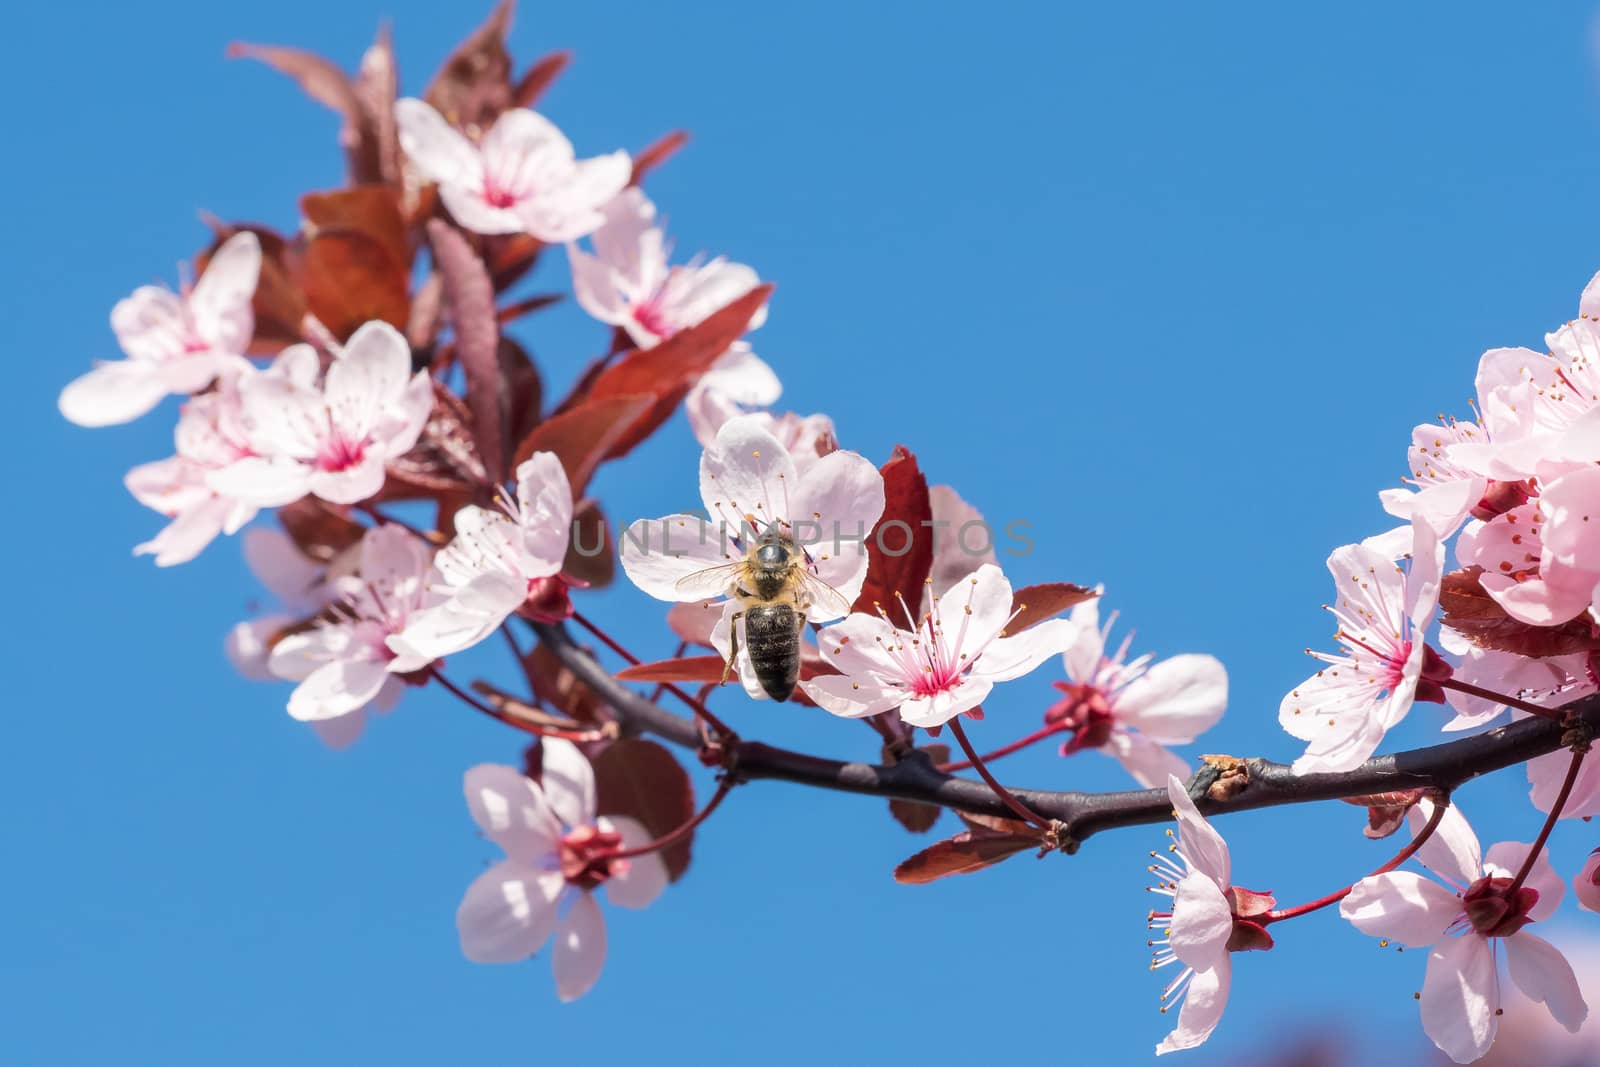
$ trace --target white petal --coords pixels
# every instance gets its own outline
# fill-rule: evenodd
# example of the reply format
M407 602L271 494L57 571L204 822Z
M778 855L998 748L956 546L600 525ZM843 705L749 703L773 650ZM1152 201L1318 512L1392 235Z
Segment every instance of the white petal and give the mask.
M133 359L100 364L65 387L59 396L58 405L63 416L79 426L96 427L125 423L137 418L154 408L167 393L166 385L153 364Z
M486 836L502 848L508 858L532 865L556 849L561 833L555 815L538 785L512 767L492 764L480 764L469 769L464 775L463 788L471 816Z
M1220 886L1202 872L1194 871L1179 881L1174 896L1168 938L1173 952L1186 964L1198 970L1209 970L1227 956L1227 944L1233 932L1233 918L1230 905Z
M573 503L571 487L560 460L551 452L537 452L517 468L516 477L523 549L531 562L538 563L537 574L532 569L524 576L529 578L542 577L558 573L566 556L572 523Z
M496 864L472 882L457 909L456 920L462 953L470 960L481 963L511 963L527 958L539 949L550 936L557 923L557 900L565 884L559 872L540 870L507 860Z
M1469 1063L1481 1058L1492 1044L1497 1030L1500 999L1494 955L1484 937L1470 933L1459 937L1445 940L1430 952L1420 1000L1421 1016L1424 1033L1456 1063Z
M969 676L955 688L942 691L925 698L911 698L900 706L901 719L910 725L927 728L943 725L957 716L980 706L992 690L993 684L989 679L974 676Z
M1422 864L1463 890L1479 878L1483 870L1481 848L1477 837L1457 805L1451 804L1447 808L1434 833L1418 850L1416 857ZM1425 797L1406 813L1408 828L1414 839L1433 813L1433 802Z
M1032 671L1070 646L1076 635L1076 629L1070 621L1063 619L1050 619L1036 624L1013 636L993 640L981 654L973 667L973 674L997 682L1015 679Z
M874 683L868 679L856 680L844 675L823 675L799 683L800 688L818 705L833 714L850 718L861 718L891 710L902 702L905 696L904 690L888 688Z
M251 301L257 287L262 256L258 237L246 229L231 236L214 253L191 291L187 303L194 320L196 332L218 352L225 354L243 354L248 346L253 332L254 323Z
M1231 856L1225 840L1202 816L1182 781L1171 775L1165 785L1179 826L1178 844L1180 851L1190 866L1211 878L1218 885L1224 887L1231 886Z
M1538 900L1529 911L1529 917L1536 921L1543 921L1554 915L1566 890L1566 883L1556 872L1550 862L1548 848L1542 848L1523 885L1538 892ZM1528 857L1530 844L1523 842L1499 842L1490 847L1484 859L1484 871L1492 876L1514 877Z
M541 786L551 808L566 827L575 828L592 824L595 817L595 783L592 765L578 748L570 742L556 738L546 738L541 741L542 759Z
M723 520L732 534L739 535L748 515L761 528L774 521L791 518L790 499L797 487L795 467L787 449L755 420L737 417L725 424L719 432L716 446L703 451L700 464L700 483L702 500L713 521Z
M401 147L426 180L447 184L481 184L482 170L478 151L467 138L453 127L431 106L419 99L407 98L395 102L395 114Z
M359 463L338 471L312 471L308 482L311 492L319 498L334 504L355 504L372 498L382 489L386 475L383 456L374 450L369 450Z
M1200 654L1183 654L1157 663L1118 694L1115 701L1115 717L1166 743L1186 743L1214 725L1225 711L1228 691L1227 673L1222 664L1212 656Z
M1170 776L1186 780L1193 770L1186 761L1172 753L1161 744L1141 733L1118 729L1113 732L1101 750L1116 759L1140 785L1149 788L1162 788Z
M1231 959L1225 955L1213 970L1195 973L1186 989L1176 1028L1157 1046L1156 1055L1195 1047L1205 1042L1219 1023L1226 1006L1231 985Z
M360 709L374 699L389 677L385 665L375 660L364 659L336 660L318 667L295 688L288 703L289 714L298 721L309 722L341 716Z
M1523 929L1504 940L1510 977L1517 987L1532 1000L1545 1004L1556 1021L1572 1033L1577 1033L1587 1016L1587 1005L1570 962L1551 944Z
M652 520L637 520L626 529L618 545L618 553L624 572L637 587L654 598L666 601L694 601L727 594L726 588L696 592L678 588L681 581L708 569L734 562L739 558L726 546L717 524L692 515L680 514Z
M818 577L852 601L859 594L867 571L869 535L885 509L882 475L867 459L853 452L837 451L809 463L792 498L792 513L785 514L797 524L796 534L809 551ZM905 530L895 529L884 533L884 547L899 551L907 535ZM719 433L719 442L732 426L746 421L742 418L730 420ZM929 530L911 530L910 537L930 537ZM793 466L786 450L785 459Z
M1340 914L1359 930L1371 936L1390 939L1408 947L1422 947L1436 943L1461 911L1460 900L1454 893L1421 875L1410 871L1393 871L1361 879L1340 904Z
M552 960L558 995L563 1002L573 1001L587 993L598 979L604 962L606 950L606 934L603 916L593 894L589 892L579 892L557 930Z
M644 909L659 896L668 883L667 871L659 853L653 852L626 860L627 869L615 874L604 883L609 903L632 909ZM623 850L645 846L653 837L646 828L634 819L623 816L611 816L598 819L601 830L613 830L621 834Z

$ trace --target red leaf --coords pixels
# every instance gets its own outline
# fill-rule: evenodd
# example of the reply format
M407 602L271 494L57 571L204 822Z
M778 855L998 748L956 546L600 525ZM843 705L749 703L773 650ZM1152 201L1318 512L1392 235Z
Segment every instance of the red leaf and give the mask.
M358 543L365 533L365 527L346 516L343 511L314 497L306 497L278 509L277 517L291 539L304 555L318 562L328 563L340 552Z
M928 832L935 825L943 811L940 806L892 798L889 802L889 809L893 817L910 832L918 834ZM935 743L918 747L918 751L924 752L935 765L949 762L950 750L947 745ZM885 745L883 758L887 763L892 757L888 745Z
M552 452L560 459L576 497L582 496L595 471L608 455L616 443L654 403L651 396L615 396L592 400L552 416L540 423L522 440L516 451L514 465L519 465L538 451Z
M493 289L483 264L461 233L441 220L431 220L426 227L443 284L444 294L454 332L456 353L465 374L468 406L473 416L475 440L490 482L500 483L505 477L504 423L500 393L500 369Z
M919 469L914 455L902 446L897 445L890 460L881 467L885 491L885 510L868 539L869 560L866 579L854 606L854 611L874 613L878 604L898 617L897 598L902 598L913 613L918 610L933 560L932 516L927 481Z
M1501 606L1484 592L1480 580L1483 568L1475 566L1443 575L1440 602L1443 623L1457 630L1476 646L1533 658L1544 658L1600 649L1600 637L1585 615L1555 627L1534 627L1509 617Z
M410 305L405 268L379 242L354 231L320 233L308 242L300 263L300 283L306 297L308 309L340 341L346 340L363 323L380 319L403 330L409 319Z
M486 130L511 103L511 60L505 46L505 37L513 10L512 0L501 0L487 20L453 51L426 90L423 98L450 122L471 132Z
M1027 833L1002 832L975 828L938 843L909 857L895 868L894 879L903 884L926 884L951 875L970 873L993 865L1021 852L1039 848L1043 843L1041 835L1037 830Z
M1362 796L1341 798L1347 803L1368 808L1368 824L1363 833L1369 839L1382 839L1394 833L1404 821L1408 811L1417 804L1425 794L1424 789L1410 789Z
M635 423L610 450L608 458L619 458L645 439L670 416L685 392L745 332L751 319L769 298L774 286L769 282L758 287L704 319L650 349L627 354L596 376L589 388L588 399L651 394L659 399Z
M1010 634L1016 634L1038 623L1054 617L1078 604L1094 598L1098 595L1095 591L1072 583L1053 582L1030 585L1014 591L1012 609L1016 616L1005 631Z
M503 383L504 413L511 440L522 440L541 420L543 387L542 379L530 356L520 343L501 333L498 352Z
M683 767L669 751L655 742L637 738L624 738L607 746L593 762L596 782L597 812L603 815L617 815L635 818L657 839L685 824L696 813L692 782ZM688 867L693 834L659 852L671 880L676 881Z
M306 310L304 295L292 278L298 270L298 252L275 230L259 225L225 223L206 214L205 219L215 235L212 244L197 257L196 274L202 274L216 250L226 239L245 229L256 234L262 250L262 265L257 287L252 300L254 331L248 350L251 354L272 355L288 345L302 341L301 326Z
M380 244L395 262L409 269L412 254L395 191L384 185L373 184L327 192L306 194L300 199L301 210L307 224L307 237L314 237L323 232L354 231Z
M532 65L519 80L512 94L512 102L515 107L532 108L539 98L572 61L572 53L566 49L547 54Z
M630 184L637 185L648 172L663 163L683 147L689 140L688 131L678 130L669 133L636 154L633 158L633 165Z
M702 655L676 658L631 666L615 674L618 680L648 682L681 682L718 683L723 679L725 660L719 655ZM837 670L818 657L801 655L800 676L804 681L821 675L838 674ZM736 677L729 675L730 685Z

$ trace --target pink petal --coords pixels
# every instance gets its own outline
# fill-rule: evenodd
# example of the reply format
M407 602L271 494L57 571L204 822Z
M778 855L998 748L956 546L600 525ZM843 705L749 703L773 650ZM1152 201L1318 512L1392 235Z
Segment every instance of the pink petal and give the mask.
M817 576L852 601L859 593L868 569L867 538L884 510L883 477L869 461L854 452L836 451L810 464L794 490L792 500L784 514L797 524L796 535L811 553ZM719 433L719 442L728 435L730 426L753 425L746 417L730 420ZM903 529L887 534L884 542L897 550L902 543ZM783 458L792 472L793 464L786 449ZM913 536L928 536L927 530L912 530ZM776 441L762 429L761 436Z
M1524 929L1504 940L1509 974L1516 986L1532 1000L1546 1005L1554 1019L1571 1033L1577 1033L1588 1015L1587 1005L1570 962L1551 944Z
M157 566L164 567L176 565L192 560L220 534L225 526L232 503L226 500L213 498L182 511L153 539L134 547L135 555L154 554Z
M541 741L542 767L540 783L545 797L551 808L566 827L573 828L591 825L595 818L595 781L592 767L587 759L573 743L557 738L546 738Z
M343 750L354 744L363 733L366 721L366 711L362 709L337 717L315 721L309 724L312 730L321 742L329 748L335 750Z
M1538 900L1527 914L1535 921L1547 920L1555 913L1566 890L1566 883L1556 872L1550 862L1548 849L1542 847L1524 884L1538 892ZM1514 877L1528 857L1530 842L1498 842L1489 848L1484 861L1484 871L1494 876Z
M454 184L440 184L439 189L440 199L451 217L463 228L472 232L488 235L498 235L527 232L528 226L524 216L514 209L493 207L484 200L480 187Z
M1185 760L1175 755L1158 742L1140 733L1115 729L1101 750L1114 758L1140 785L1149 788L1161 788L1169 777L1186 778L1191 774L1191 767Z
M958 687L941 691L926 697L914 697L905 701L900 708L901 719L909 725L926 728L943 725L963 713L981 705L993 688L991 680L974 676L967 677Z
M312 493L323 500L336 504L355 504L372 498L382 489L386 475L384 458L375 451L369 451L359 463L338 471L313 470L308 483Z
M1171 949L1183 962L1199 971L1214 968L1227 956L1227 944L1233 932L1233 917L1230 905L1220 886L1203 872L1195 871L1180 880L1174 895L1168 937Z
M1011 680L1031 672L1048 660L1062 653L1069 646L1076 635L1076 629L1070 621L1063 619L1051 619L1027 628L1014 636L994 639L984 650L974 664L972 674L996 682ZM969 633L981 632L975 625Z
M144 415L156 406L167 393L166 386L153 365L142 361L124 360L100 364L65 387L58 398L58 409L66 419L79 426L98 427L125 423Z
M1077 605L1070 612L1069 619L1077 629L1073 644L1064 652L1064 669L1069 679L1081 683L1091 679L1099 668L1104 649L1104 638L1099 622L1099 595ZM1103 594L1103 587L1096 587L1096 594Z
M561 569L569 543L574 505L570 484L560 460L551 452L537 452L517 468L516 475L523 549L540 574L531 569L523 576L531 578L552 575Z
M1191 868L1207 876L1220 887L1231 886L1231 859L1229 849L1224 839L1203 817L1187 791L1184 783L1175 776L1169 776L1166 784L1169 800L1172 805L1179 828L1178 842L1179 850Z
M1415 857L1427 867L1460 889L1465 889L1480 877L1483 867L1479 840L1457 805L1451 804L1447 808L1433 834L1418 850ZM1430 799L1422 799L1406 815L1409 832L1414 838L1432 816L1434 805Z
M567 251L574 295L580 306L598 321L615 326L629 322L629 304L620 294L611 267L600 259L581 250L574 244L567 244Z
M432 107L420 99L406 98L395 102L395 114L401 146L412 163L426 180L448 185L481 185L482 168L478 151L466 137L452 126Z
M250 456L232 463L223 468L206 472L205 482L212 492L259 507L280 507L304 497L310 490L312 472L307 466L285 457Z
M656 899L668 884L668 874L660 854L652 852L626 860L627 868L604 882L609 902L614 905L632 909L643 909ZM623 849L635 849L648 844L653 838L649 831L636 820L623 816L602 816L598 821L601 830L613 830L621 834Z
M1571 752L1564 749L1529 759L1525 767L1530 784L1530 799L1534 807L1542 812L1548 813L1559 793L1570 765ZM1580 768L1567 804L1563 807L1561 819L1586 818L1600 814L1600 759L1592 756L1586 758Z
M1167 743L1186 743L1218 722L1226 707L1228 692L1227 674L1222 664L1212 656L1200 654L1183 654L1157 663L1118 694L1114 711L1118 719L1138 727L1141 731Z
M291 616L276 614L240 622L235 625L225 640L225 652L230 662L241 675L254 681L269 681L277 679L267 666L271 649L270 640L275 634L297 621Z
M568 912L557 927L552 962L559 998L564 1002L575 1000L589 991L598 979L604 962L606 950L606 934L603 916L593 894L589 892L577 892Z
M464 794L473 820L488 838L500 847L510 859L526 864L537 864L556 849L561 833L556 817L539 786L511 766L480 764L466 771L463 781Z
M819 706L833 714L849 718L862 718L893 709L905 699L904 689L886 687L867 679L856 680L842 675L825 675L799 682L800 688Z
M1600 849L1596 849L1587 859L1574 880L1574 891L1580 907L1593 912L1600 912L1600 883L1597 883L1597 874L1600 874Z
M462 953L470 960L481 963L508 963L520 961L535 953L549 938L557 923L557 901L564 886L560 873L541 870L507 860L493 866L472 882L457 909L456 920Z
M1447 939L1433 948L1430 953L1420 999L1421 1017L1424 1033L1456 1063L1469 1063L1481 1058L1493 1043L1497 1030L1500 999L1494 954L1485 938L1470 933L1460 937Z
M1225 955L1214 969L1195 973L1187 986L1176 1027L1156 1048L1157 1055L1198 1046L1206 1041L1219 1023L1226 1006L1231 985L1231 959Z
M624 572L638 588L658 600L687 602L728 595L733 577L724 574L720 581L714 581L715 575L689 588L680 588L680 583L708 569L735 562L738 558L725 545L717 522L686 514L651 520L637 520L626 529L618 545L618 553Z
M205 270L194 285L187 302L197 333L219 353L243 354L253 335L254 323L251 301L257 287L262 256L259 241L253 232L243 230L228 238L211 257Z
M314 601L326 568L303 555L292 539L280 529L262 526L248 531L241 540L245 561L253 576L279 600L287 605L298 606Z
M713 522L723 520L730 534L747 536L746 516L752 516L759 527L791 516L791 495L798 489L795 468L787 449L755 421L747 418L736 418L725 424L719 432L716 446L705 450L700 461L700 488L703 502Z
M401 399L412 376L410 348L403 336L387 322L371 321L357 329L327 371L324 393L331 422L352 439L365 439L378 427L386 411Z
M1394 871L1361 879L1340 904L1340 915L1362 932L1371 936L1390 939L1408 947L1422 947L1437 943L1461 910L1460 900L1455 894L1424 876L1410 871Z
M318 667L299 684L293 692L288 703L289 714L298 721L311 722L345 715L365 706L376 697L389 677L385 664L376 660L364 659L335 660Z

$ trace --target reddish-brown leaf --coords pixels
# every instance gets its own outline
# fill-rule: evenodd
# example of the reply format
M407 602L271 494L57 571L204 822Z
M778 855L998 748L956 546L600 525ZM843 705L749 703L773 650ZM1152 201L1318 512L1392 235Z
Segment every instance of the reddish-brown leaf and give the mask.
M1394 833L1405 820L1406 813L1422 799L1426 791L1421 789L1411 789L1354 797L1341 798L1347 803L1367 808L1368 824L1364 829L1364 835L1371 839L1382 839Z
M250 58L261 62L292 78L311 98L338 112L345 122L340 141L347 151L352 181L376 181L382 178L377 139L373 123L355 83L336 64L325 58L300 49L235 42L228 46L226 53L229 58Z
M300 279L309 310L340 341L346 340L361 324L379 319L403 330L409 318L410 305L405 268L378 241L353 231L323 233L307 241L300 265Z
M615 577L616 555L608 521L599 503L591 498L585 498L578 503L574 514L572 535L562 569L563 574L586 582L590 587L601 588L610 585Z
M1600 649L1600 636L1585 614L1555 627L1534 627L1511 618L1483 589L1480 580L1483 568L1475 566L1443 575L1440 602L1443 623L1457 630L1476 646L1533 658L1544 658Z
M505 47L505 37L513 10L512 0L502 0L486 21L453 51L426 90L423 98L452 123L474 133L485 131L511 103L511 59Z
M531 108L554 81L572 61L571 51L559 50L541 57L519 79L512 94L513 107Z
M631 352L610 366L595 379L590 391L591 398L631 395L660 394L686 387L707 370L746 330L751 319L767 303L774 286L767 282L733 301L694 326L687 328L648 350Z
M398 186L402 179L401 158L394 107L398 94L399 80L390 27L385 23L380 25L373 43L364 54L353 82L353 88L371 125L378 172L377 179Z
M678 760L665 748L653 741L637 738L624 738L607 746L593 762L598 814L624 816L636 819L657 839L687 822L696 813L692 781ZM659 852L671 880L676 881L688 867L693 834Z
M502 333L499 338L498 353L502 378L503 413L509 433L507 439L520 441L538 424L542 416L543 381L539 371L525 348L518 342Z
M595 690L568 669L543 643L535 646L527 656L525 666L536 696L540 702L573 720L589 726L607 721L608 717L603 700Z
M365 528L344 514L342 510L309 496L277 509L277 517L296 546L309 558L322 563L328 563L340 552L358 543L365 533Z
M896 867L894 873L895 880L903 884L926 884L947 876L969 873L988 867L1022 852L1041 847L1043 838L1037 829L1027 833L1001 832L980 828L963 832L912 855Z
M899 799L890 799L889 809L893 817L910 832L918 834L928 832L935 825L943 811L942 807ZM950 753L948 745L936 743L917 747L919 751L926 753L935 766L949 761ZM889 746L884 745L883 758L886 763L892 758Z
M482 254L496 292L503 292L517 282L536 265L545 246L541 240L528 234L487 235L481 239Z
M719 683L723 678L725 661L720 655L701 655L675 658L630 666L617 673L615 678L626 681ZM801 655L800 678L806 680L822 675L839 673L819 657ZM730 676L730 685L734 679Z
M426 227L438 270L443 278L444 296L455 337L455 350L465 375L468 406L472 413L479 454L490 481L499 484L505 477L505 432L493 290L484 266L465 237L458 230L441 220L431 220Z
M853 610L872 613L880 603L888 611L896 611L897 598L902 598L914 613L920 605L933 560L932 515L927 482L913 454L903 446L897 445L891 458L880 469L884 481L885 510L868 539L868 563L867 576Z
M639 152L634 156L630 185L637 185L648 172L663 163L683 147L689 140L688 131L677 130L669 133Z
M539 450L552 452L560 459L575 496L581 497L598 466L606 459L616 444L654 403L652 396L612 396L589 401L550 417L537 425L521 442L516 451L514 464L519 465Z
M1071 583L1052 582L1030 585L1014 590L1012 608L1015 617L1005 631L1013 635L1038 623L1054 617L1078 604L1094 598L1098 595L1094 590Z
M395 262L409 270L412 253L395 190L380 184L369 184L346 189L304 195L300 201L308 238L326 232L356 232L380 244Z

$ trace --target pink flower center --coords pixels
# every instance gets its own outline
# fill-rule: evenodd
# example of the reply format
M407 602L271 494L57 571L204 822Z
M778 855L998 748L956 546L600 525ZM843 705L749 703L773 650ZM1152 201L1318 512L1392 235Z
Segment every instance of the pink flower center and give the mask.
M663 340L677 333L677 327L669 320L660 304L659 300L651 299L636 305L632 312L634 320L642 327Z
M506 209L514 207L523 197L519 196L515 190L501 184L493 175L485 175L482 195L484 200L489 206L499 209Z
M1072 737L1062 745L1060 753L1064 756L1083 749L1102 747L1109 739L1115 722L1109 697L1099 686L1085 683L1077 684L1057 681L1053 685L1066 696L1046 710L1045 723L1059 725L1072 732Z
M363 461L368 442L366 438L354 439L336 431L325 443L316 458L317 469L331 473L341 472L358 465Z
M1462 919L1484 937L1508 937L1532 921L1528 914L1539 899L1539 891L1527 886L1518 887L1514 893L1509 892L1513 879L1506 877L1484 877L1473 883L1462 896L1464 913Z
M628 860L612 858L610 854L620 850L622 842L621 835L613 831L603 831L593 826L584 826L571 831L561 840L559 848L561 873L568 883L581 889L592 890L611 877L624 873L628 868Z

